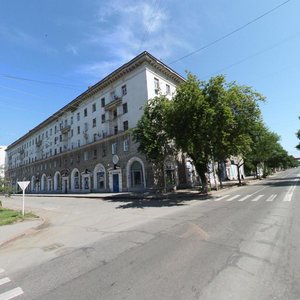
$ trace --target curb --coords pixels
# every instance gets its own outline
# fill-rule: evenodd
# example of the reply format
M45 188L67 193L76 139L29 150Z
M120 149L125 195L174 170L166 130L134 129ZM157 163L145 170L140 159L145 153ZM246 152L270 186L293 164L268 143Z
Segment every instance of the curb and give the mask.
M38 230L42 229L45 224L47 224L48 220L42 217L39 217L40 223L36 226L29 228L24 231L13 236L9 238L3 242L0 242L0 248L7 246L10 243L17 240L22 237L27 236L31 234L33 234L37 232ZM9 224L12 225L14 224Z

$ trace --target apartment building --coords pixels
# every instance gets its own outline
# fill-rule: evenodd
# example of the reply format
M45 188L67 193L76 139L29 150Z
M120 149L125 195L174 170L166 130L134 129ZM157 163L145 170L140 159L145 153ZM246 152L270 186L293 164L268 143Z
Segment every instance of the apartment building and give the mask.
M0 179L3 178L4 178L6 165L6 146L0 146Z
M160 94L164 94L171 99L177 85L185 79L147 52L143 52L101 80L26 134L7 147L7 176L13 185L17 186L17 181L24 180L30 180L29 192L60 193L138 191L152 188L154 183L152 168L147 162L144 156L137 152L137 146L131 138L129 129L134 128L142 115L144 107L148 100ZM178 164L170 157L170 161L166 162L167 172L178 181Z

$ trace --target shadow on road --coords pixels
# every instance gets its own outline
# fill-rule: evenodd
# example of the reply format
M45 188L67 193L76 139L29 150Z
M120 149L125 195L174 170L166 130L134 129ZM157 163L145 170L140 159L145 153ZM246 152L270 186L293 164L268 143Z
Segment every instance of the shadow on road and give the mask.
M137 195L133 198L129 199L122 199L118 196L112 197L107 201L114 202L122 202L125 204L121 204L115 208L117 209L138 208L142 209L148 207L163 207L182 206L186 205L187 201L197 200L201 201L209 199L211 196L207 194L204 194L192 192L185 192L183 193L174 193L166 195L144 197L144 195Z
M290 177L288 178L280 178L272 179L266 182L262 183L262 185L270 186L275 187L293 186L296 184L297 185L299 185L299 177Z

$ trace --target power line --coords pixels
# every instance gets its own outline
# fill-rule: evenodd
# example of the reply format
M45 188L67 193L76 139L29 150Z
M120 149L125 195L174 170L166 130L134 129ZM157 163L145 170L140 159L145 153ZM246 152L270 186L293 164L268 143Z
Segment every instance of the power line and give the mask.
M200 48L181 57L175 60L170 62L169 64L173 64L177 62L193 55L201 51L210 47L215 44L240 31L250 25L256 22L269 14L270 14L281 7L285 5L292 0L288 0L284 2L271 9L259 16L243 25L230 32L219 38L205 45Z
M160 0L156 0L153 7L153 12L151 16L150 21L148 25L145 29L140 45L139 49L139 53L141 51L142 47L149 35L149 31L151 28L153 24L155 19L157 18L157 13L155 12L159 10L160 2Z
M283 44L289 41L294 39L299 38L300 32L297 33L291 36L276 43L269 47L255 53L242 59L231 64L221 69L219 69L219 71L214 72L209 75L204 76L204 78L210 77L214 75L222 72L233 67L242 63L259 55L274 49Z
M50 85L54 85L59 86L65 88L70 88L74 89L75 88L80 88L84 86L81 86L77 85L69 84L54 82L44 81L32 79L30 78L20 77L12 75L6 74L0 74L1 77L11 80L15 80L31 82L43 84Z

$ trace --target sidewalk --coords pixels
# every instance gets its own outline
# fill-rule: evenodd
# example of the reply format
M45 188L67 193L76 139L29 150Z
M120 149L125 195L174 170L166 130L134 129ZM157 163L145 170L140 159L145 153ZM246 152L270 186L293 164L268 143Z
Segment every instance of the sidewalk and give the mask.
M37 220L29 220L16 223L7 225L0 226L0 247L13 240L30 233L34 231L34 229L41 225L44 221L41 219Z
M209 196L217 195L225 190L229 188L233 188L238 186L238 181L228 181L223 183L223 188L217 191L213 190L207 194L202 194L196 189L186 189L178 190L174 192L162 195L157 195L149 192L145 193L132 193L128 192L116 193L104 193L74 194L26 194L26 197L61 197L84 198L90 198L106 200L114 200L118 201L118 199L129 200L143 199L148 200L156 200L156 199L164 201L166 199L184 199L203 198ZM44 223L43 218L38 220L29 220L8 225L0 226L0 247L3 246L9 242L27 234L34 232L38 227ZM246 185L258 182L258 180L253 180L253 176L252 178L246 178L244 182ZM15 197L22 197L22 195L12 195Z

